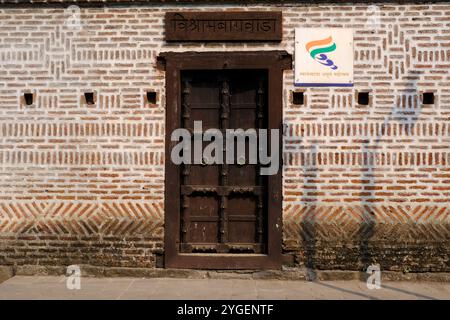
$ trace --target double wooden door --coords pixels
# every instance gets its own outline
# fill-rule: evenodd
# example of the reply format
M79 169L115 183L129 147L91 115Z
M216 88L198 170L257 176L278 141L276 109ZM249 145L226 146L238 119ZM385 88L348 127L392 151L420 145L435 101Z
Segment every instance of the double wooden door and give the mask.
M212 164L208 161L188 164L176 164L170 155L179 142L171 139L175 130L183 128L193 131L196 121L201 122L202 132L212 128L223 132L229 129L267 129L271 133L282 129L282 109L283 71L292 68L292 57L284 51L239 51L235 52L162 52L158 58L158 65L166 71L166 126L164 264L169 268L226 269L277 269L281 267L282 251L282 186L281 163L271 175L260 175L259 161L249 163L248 150L255 145L247 141L244 162L240 154L234 154L240 158L228 163ZM270 154L275 152L281 155L281 136L278 135L277 146L270 147ZM204 142L200 149L208 147L211 142ZM228 148L219 152L228 153Z
M183 164L180 172L180 232L179 253L206 253L261 254L266 253L267 229L267 177L260 174L260 165L250 163L249 152L259 150L250 144L256 142L248 137L245 141L245 154L238 153L237 139L233 138L234 143L227 146L226 135L227 129L255 130L267 128L267 70L192 70L181 72L181 126L194 133L194 122L200 123L203 132L209 129L218 129L223 135L221 152L224 164L208 164L208 159L204 159L201 163ZM234 161L225 163L232 144L233 145ZM205 141L202 146L202 150L211 142ZM202 152L191 148L193 152Z

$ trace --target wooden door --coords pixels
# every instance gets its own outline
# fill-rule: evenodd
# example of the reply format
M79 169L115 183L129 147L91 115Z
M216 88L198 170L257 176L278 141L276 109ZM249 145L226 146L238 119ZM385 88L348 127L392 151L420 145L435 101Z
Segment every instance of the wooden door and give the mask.
M158 58L159 66L166 70L166 146L165 169L165 232L164 259L165 267L174 268L219 269L279 269L281 265L282 222L281 217L282 200L281 195L281 165L275 174L264 176L259 175L260 166L245 164L204 165L200 164L178 165L171 160L171 151L180 142L171 140L173 131L180 128L192 129L195 121L202 121L202 131L212 128L223 130L230 129L264 128L282 131L282 93L283 71L291 68L292 57L284 51L266 51L248 52L163 52ZM278 149L269 151L281 153L281 135Z
M180 174L181 189L180 214L180 228L181 232L180 253L266 253L267 195L267 178L261 174L259 165L249 163L250 139L246 139L245 155L239 155L237 151L237 143L234 143L234 164L184 164ZM203 131L210 129L220 129L225 139L227 129L267 129L267 71L261 70L192 70L181 72L182 93L181 110L183 127L193 132L195 120L201 122ZM224 150L223 159L227 156ZM205 146L210 142L204 142Z

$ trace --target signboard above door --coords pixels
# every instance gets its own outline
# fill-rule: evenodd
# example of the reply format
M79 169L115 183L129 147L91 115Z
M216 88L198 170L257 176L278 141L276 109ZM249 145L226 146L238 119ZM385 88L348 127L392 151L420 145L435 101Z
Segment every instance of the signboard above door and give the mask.
M282 12L268 12L167 12L165 16L165 37L166 41L282 41Z
M295 31L295 86L353 86L353 30L341 28L297 28Z

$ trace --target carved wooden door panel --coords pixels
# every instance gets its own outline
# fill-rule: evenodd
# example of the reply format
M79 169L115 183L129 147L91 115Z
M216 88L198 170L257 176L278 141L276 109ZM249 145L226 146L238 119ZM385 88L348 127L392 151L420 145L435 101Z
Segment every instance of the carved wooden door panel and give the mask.
M221 269L280 269L282 262L282 181L281 164L277 159L272 162L272 155L281 155L282 149L281 137L283 106L283 71L292 68L292 57L284 51L228 51L224 52L162 52L157 61L160 68L165 70L166 93L166 108L164 232L164 265L169 268ZM185 165L173 160L172 152L179 149L180 140L173 136L183 127L191 131L200 120L203 132L210 128L222 130L235 129L264 128L270 132L270 173L266 171L269 165L260 168L255 161L249 164L248 150L254 143L246 143L245 164L240 164L241 158L227 164L204 164L199 157L197 162ZM210 141L197 143L200 149L210 147ZM187 132L182 130L184 136L189 140ZM222 154L221 148L217 148L217 154ZM260 175L262 169L269 175ZM227 148L223 153L229 154Z
M249 164L249 138L245 143L245 159L237 152L235 143L234 164L183 164L180 173L180 234L179 253L226 253L243 254L247 253L265 254L267 249L267 177L259 174L260 167L256 164ZM192 70L181 72L181 126L193 132L194 128L194 121L201 121L203 132L208 129L218 129L223 133L224 139L223 159L226 159L225 141L226 129L256 129L267 128L267 70ZM203 141L203 148L210 143Z

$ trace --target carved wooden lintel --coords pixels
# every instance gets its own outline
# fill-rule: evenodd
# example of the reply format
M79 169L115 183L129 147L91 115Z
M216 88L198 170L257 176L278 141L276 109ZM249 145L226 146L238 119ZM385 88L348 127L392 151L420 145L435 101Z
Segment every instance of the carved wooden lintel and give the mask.
M282 41L282 13L277 11L271 11L269 12L167 12L165 16L165 31L166 41Z

